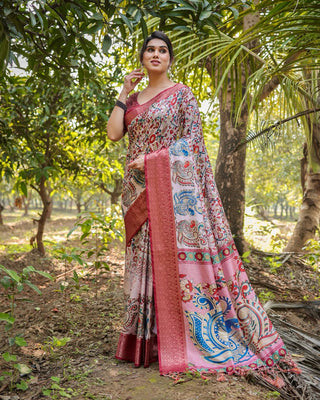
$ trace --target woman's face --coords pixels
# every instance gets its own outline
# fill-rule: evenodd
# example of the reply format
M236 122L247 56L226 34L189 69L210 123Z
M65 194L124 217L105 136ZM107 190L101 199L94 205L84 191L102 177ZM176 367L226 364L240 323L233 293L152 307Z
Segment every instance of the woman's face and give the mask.
M170 55L169 50L167 44L163 40L159 39L153 39L148 42L145 52L143 53L142 64L146 68L148 72L166 72L171 64L170 59Z

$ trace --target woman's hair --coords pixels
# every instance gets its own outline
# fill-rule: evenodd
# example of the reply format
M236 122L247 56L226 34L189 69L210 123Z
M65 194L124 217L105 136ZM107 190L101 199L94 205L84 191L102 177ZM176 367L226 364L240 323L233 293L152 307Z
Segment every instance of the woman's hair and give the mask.
M144 42L140 51L140 61L142 64L143 55L146 50L148 43L153 39L159 39L165 42L167 45L169 51L170 59L170 63L172 63L174 59L173 49L172 44L169 38L164 32L160 31L155 31L153 32L144 41Z

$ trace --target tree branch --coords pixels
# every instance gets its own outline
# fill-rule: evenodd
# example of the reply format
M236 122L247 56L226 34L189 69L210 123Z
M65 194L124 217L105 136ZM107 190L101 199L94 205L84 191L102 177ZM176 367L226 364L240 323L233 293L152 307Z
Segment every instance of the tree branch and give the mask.
M232 153L236 152L239 148L245 145L259 137L278 127L279 127L285 123L303 116L305 116L313 113L320 112L320 108L315 108L317 109L309 109L298 113L292 116L282 120L278 121L274 124L266 128L259 132L252 135L251 135L243 141L238 144L231 152Z

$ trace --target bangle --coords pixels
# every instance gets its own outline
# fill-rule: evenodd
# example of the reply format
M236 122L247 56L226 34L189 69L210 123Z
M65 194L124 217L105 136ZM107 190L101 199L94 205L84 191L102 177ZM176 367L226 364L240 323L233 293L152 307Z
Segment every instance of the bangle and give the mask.
M117 106L121 108L126 112L127 108L126 104L122 102L119 100L117 100L115 104L115 106Z

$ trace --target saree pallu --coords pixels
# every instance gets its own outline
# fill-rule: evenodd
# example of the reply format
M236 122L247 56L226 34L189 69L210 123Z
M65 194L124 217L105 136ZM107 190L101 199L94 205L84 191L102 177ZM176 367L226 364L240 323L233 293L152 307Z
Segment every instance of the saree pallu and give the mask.
M203 140L200 116L196 100L188 87L177 84L158 95L148 103L139 106L136 95L129 98L126 116L129 138L127 164L141 154L145 154L145 176L139 172L126 170L122 202L125 218L127 247L126 252L127 297L126 316L116 355L117 358L134 362L136 366L159 360L160 375L193 370L209 373L221 372L242 374L251 369L271 369L284 362L295 370L295 365L288 354L283 342L262 307L249 281L234 243L215 183L212 170Z

